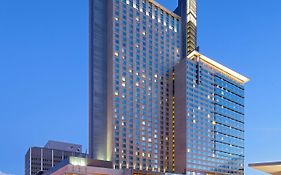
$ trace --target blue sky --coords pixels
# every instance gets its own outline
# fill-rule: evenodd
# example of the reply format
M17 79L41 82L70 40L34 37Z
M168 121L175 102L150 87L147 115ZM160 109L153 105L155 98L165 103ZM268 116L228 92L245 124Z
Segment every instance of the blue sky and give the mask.
M24 156L29 146L42 146L50 139L80 143L87 149L88 87L88 13L87 0L0 0L0 7L0 156L0 171L18 175L24 174ZM251 78L246 87L246 164L253 162L281 160L281 116L280 112L281 106L281 75L280 71L281 59L281 21L280 0L259 1L255 0L198 0L198 35L201 52L223 64ZM176 5L177 0L159 0L159 2L168 8L173 9ZM246 175L261 175L263 174L246 168Z

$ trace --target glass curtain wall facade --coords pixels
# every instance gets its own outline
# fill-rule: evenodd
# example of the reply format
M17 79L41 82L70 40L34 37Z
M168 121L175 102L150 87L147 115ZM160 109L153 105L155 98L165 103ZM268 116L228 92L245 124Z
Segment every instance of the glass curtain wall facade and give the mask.
M239 82L216 67L207 63L196 56L191 59L183 60L176 66L175 79L176 118L176 161L176 165L180 165L178 168L178 172L186 171L186 174L196 174L200 175L213 174L233 174L242 175L244 168L244 90L243 83ZM184 122L186 126L179 126ZM184 151L179 146L185 147ZM181 155L183 151L186 155ZM184 92L186 96L182 97ZM177 140L178 138L182 138L182 140Z
M237 79L236 74L230 76L222 73L221 67L211 66L202 60L186 59L187 54L193 53L197 46L196 39L196 0L178 0L179 5L174 13L166 9L155 1L151 0L90 0L90 75L89 138L90 157L94 159L112 161L114 169L131 169L158 172L197 173L206 175L211 173L226 174L243 174L244 138L243 86L244 82Z
M129 168L154 171L168 171L170 164L165 160L170 159L169 155L172 149L169 147L170 119L171 108L169 106L170 93L169 80L169 74L173 67L180 59L180 55L179 51L180 45L180 24L179 17L173 13L169 13L158 4L152 1L140 0L114 0L113 3L113 58L112 62L113 72L112 82L113 92L112 100L113 136L113 163L115 168Z
M106 2L97 0L92 0L90 11L101 13L106 16L99 18L92 14L93 22L91 24L94 29L99 30L103 29L103 36L108 41L95 39L95 33L90 34L96 48L96 53L102 53L96 57L90 57L91 69L97 70L102 72L102 76L97 78L98 72L90 72L90 88L95 90L90 91L90 154L92 158L104 160L112 160L115 168L129 168L161 172L171 170L174 163L167 160L172 160L173 152L170 137L172 130L170 118L172 111L170 99L172 90L169 84L171 78L170 74L175 64L179 62L180 58L181 28L180 17L166 9L156 2L148 0L111 0ZM108 23L102 23L101 18ZM106 45L107 49L101 47ZM96 43L101 42L101 46Z

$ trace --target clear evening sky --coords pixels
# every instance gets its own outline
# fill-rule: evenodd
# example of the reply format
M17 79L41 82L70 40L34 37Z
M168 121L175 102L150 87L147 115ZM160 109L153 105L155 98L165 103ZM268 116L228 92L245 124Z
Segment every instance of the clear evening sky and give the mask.
M4 173L18 175L24 174L24 156L29 146L42 146L50 139L83 144L84 150L88 147L87 141L88 137L88 27L88 0L0 0L0 152L0 175ZM252 79L246 86L246 159L245 163L281 160L281 43L281 0L198 0L198 32L200 51L206 55ZM177 0L159 0L159 2L169 9L175 9ZM246 167L246 175L259 175L263 174Z

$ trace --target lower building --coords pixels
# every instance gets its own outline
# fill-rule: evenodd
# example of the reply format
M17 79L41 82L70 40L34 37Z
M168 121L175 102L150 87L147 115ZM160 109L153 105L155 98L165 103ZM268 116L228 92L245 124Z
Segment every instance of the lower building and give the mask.
M109 161L96 160L78 157L68 157L70 158L64 160L48 171L42 174L45 175L175 175L177 174L164 173L147 171L143 170L123 169L113 169L113 162Z
M173 99L175 102L175 112L172 117L175 122L175 142L172 143L175 148L175 173L185 173L188 175L244 175L244 85L249 79L233 71L194 50L187 58L182 60L175 66L174 81L175 90Z
M42 175L73 175L73 174L77 175L84 174L82 175L93 174L99 174L108 175L112 174L117 175L121 175L125 174L122 172L125 170L119 170L113 169L112 162L108 161L96 160L89 159L77 157L69 157L69 158L62 161L54 167L48 171L47 171Z
M257 163L249 164L249 168L250 167L257 170L270 174L275 175L281 175L281 163L280 161L278 162L273 162L261 163Z
M63 160L64 160L71 156L83 157L87 157L87 154L83 153L82 152L82 147L81 145L68 143L53 141L48 141L48 143L43 147L30 147L27 152L25 156L25 175L36 175L44 172L50 169Z

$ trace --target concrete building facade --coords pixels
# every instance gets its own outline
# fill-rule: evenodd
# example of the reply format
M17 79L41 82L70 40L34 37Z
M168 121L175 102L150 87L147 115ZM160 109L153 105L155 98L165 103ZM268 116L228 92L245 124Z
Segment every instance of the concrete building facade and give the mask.
M53 141L49 141L45 146L46 147L30 147L27 152L25 156L25 175L35 175L41 172L41 173L50 169L63 160L66 159L71 156L83 157L87 157L87 154L82 153L82 147L81 145L68 143Z

